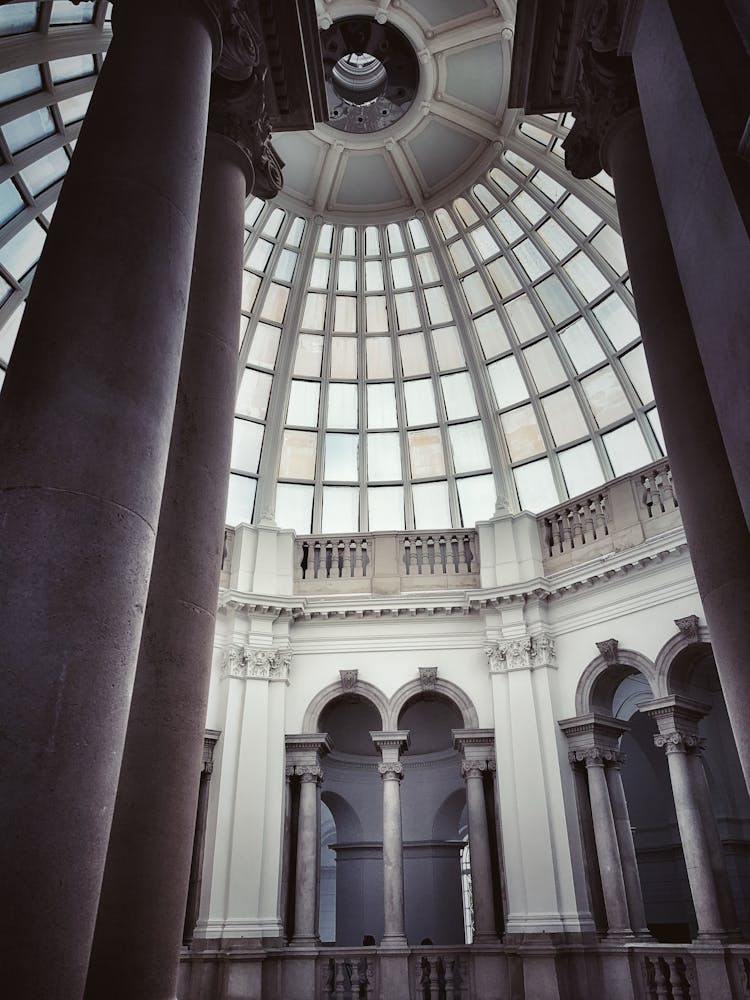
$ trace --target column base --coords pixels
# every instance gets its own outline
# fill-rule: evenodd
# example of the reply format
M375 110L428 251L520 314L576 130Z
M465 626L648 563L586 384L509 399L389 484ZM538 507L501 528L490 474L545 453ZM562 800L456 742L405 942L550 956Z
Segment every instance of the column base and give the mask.
M496 945L501 943L501 941L497 934L475 934L473 940L473 945Z
M408 943L406 937L403 935L387 935L382 938L379 947L387 949L397 949L402 950L408 948Z
M313 949L318 949L320 946L320 939L316 936L303 937L294 937L289 943L288 947L296 949L304 949L308 950Z

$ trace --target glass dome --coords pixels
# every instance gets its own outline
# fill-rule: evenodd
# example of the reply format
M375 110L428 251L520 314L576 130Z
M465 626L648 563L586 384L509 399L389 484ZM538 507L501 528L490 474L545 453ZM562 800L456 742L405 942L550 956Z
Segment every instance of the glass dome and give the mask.
M397 212L373 206L352 213L322 212L292 190L268 205L252 198L247 205L238 390L227 523L273 517L279 525L305 533L469 527L500 509L540 511L632 470L663 454L663 441L639 334L609 177L577 182L564 171L561 146L571 122L570 116L531 117L506 111L501 139L487 146L458 185L451 174L450 190ZM0 147L4 160L0 199L0 379L8 363L31 279L110 34L108 3L56 3L18 3L0 8L0 46L11 58L0 78Z

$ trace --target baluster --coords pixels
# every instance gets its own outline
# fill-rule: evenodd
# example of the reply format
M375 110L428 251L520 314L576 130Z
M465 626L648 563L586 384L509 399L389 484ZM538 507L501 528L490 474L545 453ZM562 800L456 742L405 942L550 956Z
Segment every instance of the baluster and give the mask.
M365 959L365 975L366 979L365 986L365 992L366 1000L373 1000L375 989L375 966L373 960L367 956Z
M410 568L412 555L410 539L408 537L404 539L404 550L403 559L406 571L406 575L410 575Z
M578 541L579 547L584 543L582 523L582 506L578 503L571 511L570 517L572 529L571 532L571 547L575 548Z
M587 543L591 542L596 539L596 533L594 521L594 512L593 501L589 498L582 503L580 512L581 516L583 541Z
M447 545L445 537L441 536L439 540L439 548L440 560L443 574L447 574Z
M424 1000L425 992L425 985L426 967L427 963L425 958L420 958L418 961L416 977L416 992L417 1000Z
M435 545L433 537L431 535L427 540L427 548L428 564L430 568L430 574L434 576L435 568Z
M298 564L301 570L301 576L303 580L305 579L308 566L309 546L307 542L303 542L301 545L301 558Z
M656 994L656 1000L669 1000L668 978L669 972L668 967L663 959L660 957L654 961L654 979Z
M452 535L451 538L451 554L455 572L460 574L459 552L458 539L456 535Z
M335 986L334 996L341 998L345 996L346 991L345 970L345 963L342 959L335 962L336 969Z
M671 470L668 465L663 471L662 476L663 487L662 489L664 501L663 502L665 506L671 505L672 508L676 507L676 500L674 495L674 491Z
M343 573L345 547L345 543L340 539L337 546L337 559L338 577L342 579Z
M418 573L420 576L422 573L423 549L423 544L421 539L418 535L415 542L416 558Z
M322 978L323 982L323 992L326 997L332 997L335 983L335 965L334 960L330 958L323 970Z
M671 467L667 465L667 475L670 486L672 501L675 508L679 507L679 502L676 494Z
M430 1000L440 1000L439 963L438 957L434 956L430 964L429 991Z
M562 513L558 513L554 515L554 523L556 543L560 553L564 553L564 542L563 521L563 517Z
M464 548L464 559L466 566L467 573L472 573L472 565L474 561L474 555L471 546L471 538L468 534L464 536L463 544Z
M683 984L684 982L680 966L682 961L676 956L666 956L666 960L668 968L668 977L671 988L671 992L672 1000L689 1000L689 990L686 994Z
M454 979L454 972L455 960L444 960L445 986L445 1000L455 1000Z
M355 577L355 570L357 559L357 543L353 538L349 544L349 559L350 577Z
M655 994L655 980L653 963L649 957L645 955L643 957L643 973L646 991L645 994L647 1000L654 1000Z
M316 540L314 544L314 578L317 579L319 574L321 562L321 544L319 540Z
M332 541L328 540L325 547L325 559L326 577L330 577L333 561L333 546Z
M641 476L642 491L641 498L642 504L646 507L649 518L653 517L652 504L653 506L652 485L650 477L646 475Z
M369 557L368 544L367 539L363 539L361 543L361 556L362 576L363 578L367 576L367 569L370 560Z
M601 530L601 537L608 536L607 512L608 498L606 494L601 494L597 497L596 504L596 508L598 516L599 525Z

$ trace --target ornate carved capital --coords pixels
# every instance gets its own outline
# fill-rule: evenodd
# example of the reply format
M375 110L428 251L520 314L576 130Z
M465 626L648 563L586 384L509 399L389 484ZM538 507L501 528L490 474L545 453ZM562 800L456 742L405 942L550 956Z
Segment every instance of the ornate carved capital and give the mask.
M487 656L491 673L500 673L518 669L533 669L537 667L553 665L556 656L555 639L545 632L538 636L526 636L498 643L487 647L485 651Z
M400 762L394 761L388 761L378 764L378 771L382 779L402 780L404 773L404 767Z
M605 662L612 664L616 663L618 658L619 644L617 639L611 638L595 643L598 649Z
M339 670L342 688L346 691L351 691L356 686L358 678L358 670L354 669L350 670Z
M419 669L419 678L422 691L431 691L436 689L438 667L424 667Z
M253 0L203 0L214 14L220 26L222 43L221 54L215 71L227 79L236 81L248 79L260 61L262 49L260 37L252 21L250 11Z
M290 650L258 649L234 645L227 648L222 671L224 676L235 677L246 680L250 678L288 681L291 664L292 655Z
M595 0L589 11L579 44L579 67L575 95L575 122L564 143L566 167L578 178L594 177L602 168L601 149L603 141L610 127L627 112L638 107L638 98L631 58L617 55L622 26L622 5L616 0Z
M668 733L660 733L654 736L654 743L656 747L664 749L665 753L669 754L674 753L687 753L700 754L705 748L706 744L706 740L694 734L682 732L676 730Z
M463 760L461 766L461 774L464 779L482 777L484 773L490 773L496 770L496 765L494 761L486 760Z
M297 764L294 768L295 773L303 783L311 783L320 784L324 779L324 771L319 765L307 764Z
M614 765L619 766L625 761L625 757L618 751L613 749L598 747L589 747L589 748L570 750L568 756L569 762L574 766L579 764L583 764L587 767L604 767L608 765Z
M685 637L689 643L695 643L699 642L699 618L695 615L692 615L673 620L678 629Z

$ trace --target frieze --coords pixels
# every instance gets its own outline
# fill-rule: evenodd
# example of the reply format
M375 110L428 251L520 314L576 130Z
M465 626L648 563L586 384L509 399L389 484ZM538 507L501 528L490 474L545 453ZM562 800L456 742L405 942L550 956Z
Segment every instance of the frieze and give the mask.
M225 677L235 677L241 679L262 679L284 681L288 681L291 666L292 656L291 650L263 649L234 645L227 648L221 673Z
M546 633L535 636L527 635L519 638L493 644L485 649L491 673L500 673L520 669L532 670L536 668L553 665L556 657L555 641L553 637Z

